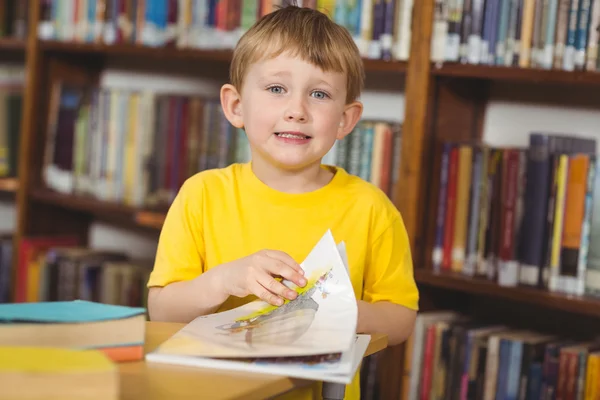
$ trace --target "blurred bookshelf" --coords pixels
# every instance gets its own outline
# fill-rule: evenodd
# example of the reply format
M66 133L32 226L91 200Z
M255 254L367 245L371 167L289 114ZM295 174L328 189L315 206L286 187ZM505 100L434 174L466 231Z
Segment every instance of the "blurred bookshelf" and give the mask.
M31 193L31 198L39 203L57 206L69 210L84 212L94 216L100 220L104 220L123 227L146 229L150 233L158 233L166 216L166 208L162 210L142 210L131 207L118 202L112 202L100 200L90 196L81 196L64 194L45 188L36 188Z
M232 51L227 49L219 50L186 48L166 47L155 47L132 44L100 44L73 42L49 41L45 40L40 42L40 50L46 53L63 54L73 55L74 54L103 56L140 57L151 60L157 58L167 58L175 60L190 61L202 61L231 62ZM389 72L401 74L405 73L407 64L403 61L391 61L363 58L364 68L367 73L383 72Z
M26 48L26 41L21 39L12 38L0 37L0 51L7 52L11 52L11 51L24 53Z
M474 295L514 301L525 304L531 304L572 313L596 317L600 317L600 299L592 296L582 296L551 292L546 290L528 287L503 287L494 282L487 279L467 276L459 273L447 272L435 272L426 269L418 268L415 272L415 279L421 285L445 289Z
M500 66L486 66L462 64L444 64L438 67L434 65L432 71L433 76L446 77L451 77L492 81L504 81L543 84L589 85L600 85L600 72L594 71L577 71L549 70L534 68L524 68Z

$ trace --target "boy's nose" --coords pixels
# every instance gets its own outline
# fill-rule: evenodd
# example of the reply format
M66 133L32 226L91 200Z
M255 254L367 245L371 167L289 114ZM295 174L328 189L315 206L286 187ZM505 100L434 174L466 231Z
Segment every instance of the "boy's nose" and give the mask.
M290 99L289 103L287 104L287 108L285 112L285 119L288 121L306 122L307 118L307 114L305 105L301 99Z
M286 120L291 121L305 122L306 118L305 114L301 111L296 111L288 110L290 111L286 112L286 117L285 115Z

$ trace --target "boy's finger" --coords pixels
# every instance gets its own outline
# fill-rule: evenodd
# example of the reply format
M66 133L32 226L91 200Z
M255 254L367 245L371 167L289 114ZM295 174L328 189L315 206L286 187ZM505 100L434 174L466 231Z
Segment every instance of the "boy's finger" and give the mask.
M281 298L274 294L269 291L259 283L256 281L250 286L250 291L262 300L268 303L276 306L280 306L283 302Z
M258 277L258 281L264 288L278 296L286 298L292 300L297 297L297 293L290 289L274 278L265 272Z
M297 285L303 287L306 283L306 279L300 273L293 269L287 264L279 260L274 260L271 265L267 266L267 270L273 275L278 275L289 281L293 282Z
M281 306L283 303L283 299L279 296L272 292L262 285L256 280L252 286L251 291L259 298L272 305L277 306Z
M273 250L267 250L266 255L271 258L278 260L288 265L300 273L304 274L302 267L290 256L286 253L281 251Z

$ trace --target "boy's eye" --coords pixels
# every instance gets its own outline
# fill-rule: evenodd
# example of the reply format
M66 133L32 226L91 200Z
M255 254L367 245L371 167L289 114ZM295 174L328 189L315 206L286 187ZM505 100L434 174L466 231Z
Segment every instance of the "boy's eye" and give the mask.
M329 97L330 96L326 93L322 91L316 91L312 92L312 94L315 98L320 99L325 99Z
M281 94L285 91L284 90L281 86L270 86L272 87L268 87L267 90L274 94Z

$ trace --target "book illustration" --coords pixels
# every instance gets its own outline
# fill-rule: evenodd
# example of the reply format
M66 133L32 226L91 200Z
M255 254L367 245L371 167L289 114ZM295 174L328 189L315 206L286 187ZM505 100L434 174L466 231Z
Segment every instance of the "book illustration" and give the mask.
M348 274L344 243L336 244L331 232L327 231L301 265L309 282L303 287L298 287L293 283L283 279L283 284L296 291L299 295L293 300L286 300L282 306L274 306L261 300L256 300L234 309L196 318L159 347L156 352L160 354L180 355L202 357L246 359L260 357L280 357L309 356L324 354L338 354L351 348L356 333L357 307L355 295Z
M330 266L322 271L309 278L306 287L296 289L298 296L292 301L287 300L282 306L277 307L270 305L259 311L238 319L233 324L226 324L216 327L228 331L222 335L244 334L246 343L250 346L257 343L268 343L291 344L306 332L314 320L315 315L319 307L319 303L313 299L313 295L321 295L322 299L327 297L326 284L328 278L333 278Z

